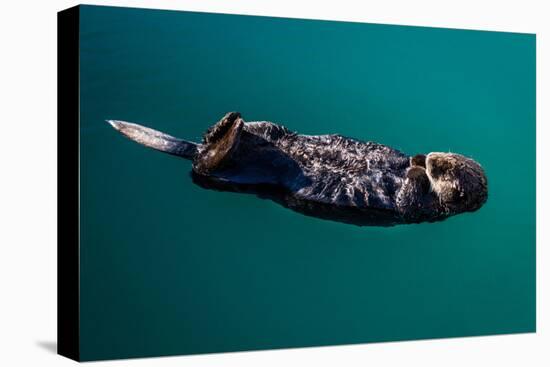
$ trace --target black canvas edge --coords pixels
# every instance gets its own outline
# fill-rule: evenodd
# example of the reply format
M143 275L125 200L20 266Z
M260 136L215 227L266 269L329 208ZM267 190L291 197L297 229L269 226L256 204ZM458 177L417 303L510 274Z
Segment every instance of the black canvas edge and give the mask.
M57 218L57 262L57 353L74 360L80 361L79 294L79 41L80 7L76 6L57 13L57 81L58 85L57 102L57 163L58 167L57 200L58 209Z

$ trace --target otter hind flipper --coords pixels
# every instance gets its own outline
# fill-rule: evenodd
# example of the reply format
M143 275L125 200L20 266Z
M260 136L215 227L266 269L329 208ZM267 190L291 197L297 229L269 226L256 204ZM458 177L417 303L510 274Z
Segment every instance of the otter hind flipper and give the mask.
M106 120L110 125L126 137L140 144L159 151L187 159L193 159L197 152L198 146L196 143L183 140L144 126L128 122L116 120Z
M229 112L217 123L207 130L203 138L203 142L193 163L193 170L200 174L210 174L211 172L224 166L230 158L232 154L236 149L239 143L241 133L243 129L244 123L239 112Z

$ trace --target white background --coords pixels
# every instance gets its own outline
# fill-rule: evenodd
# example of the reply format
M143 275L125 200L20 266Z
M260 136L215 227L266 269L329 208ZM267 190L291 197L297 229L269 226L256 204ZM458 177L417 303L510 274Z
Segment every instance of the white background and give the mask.
M0 5L0 284L0 366L29 366L70 365L76 363L54 354L56 338L56 12L78 3L71 1L7 1ZM548 258L548 195L542 191L548 187L548 125L549 11L543 8L545 1L442 1L344 1L316 2L278 0L269 2L228 0L222 1L115 1L93 1L99 4L324 19L537 33L537 274L537 334L465 338L271 351L141 359L96 363L102 366L217 366L344 365L348 366L381 365L461 366L470 365L533 366L550 365L549 299L548 294L549 265Z

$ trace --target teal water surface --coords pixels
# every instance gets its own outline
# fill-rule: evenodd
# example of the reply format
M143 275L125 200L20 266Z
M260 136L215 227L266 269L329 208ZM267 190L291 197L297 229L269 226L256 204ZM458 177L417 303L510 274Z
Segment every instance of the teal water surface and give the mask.
M135 9L82 6L80 27L81 287L80 299L81 355L84 360L277 348L526 332L535 331L535 35ZM444 151L458 152L478 160L485 168L489 183L489 200L479 211L456 216L442 222L390 227L361 227L304 216L252 195L205 190L191 183L190 162L147 149L119 136L104 120L117 119L139 123L197 142L205 129L227 112L239 110L246 121L269 120L305 134L335 133L386 144L410 154Z

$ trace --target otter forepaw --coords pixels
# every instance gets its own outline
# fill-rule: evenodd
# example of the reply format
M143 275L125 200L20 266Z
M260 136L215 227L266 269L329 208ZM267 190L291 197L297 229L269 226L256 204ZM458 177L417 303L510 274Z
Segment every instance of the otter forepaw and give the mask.
M426 168L426 162L425 164L426 159L426 155L422 154L418 154L410 158L410 163L411 167L415 166L422 167Z
M430 191L430 182L428 177L424 168L420 166L413 166L408 169L406 176L407 181L406 184L413 186L415 191L420 194L425 194Z

